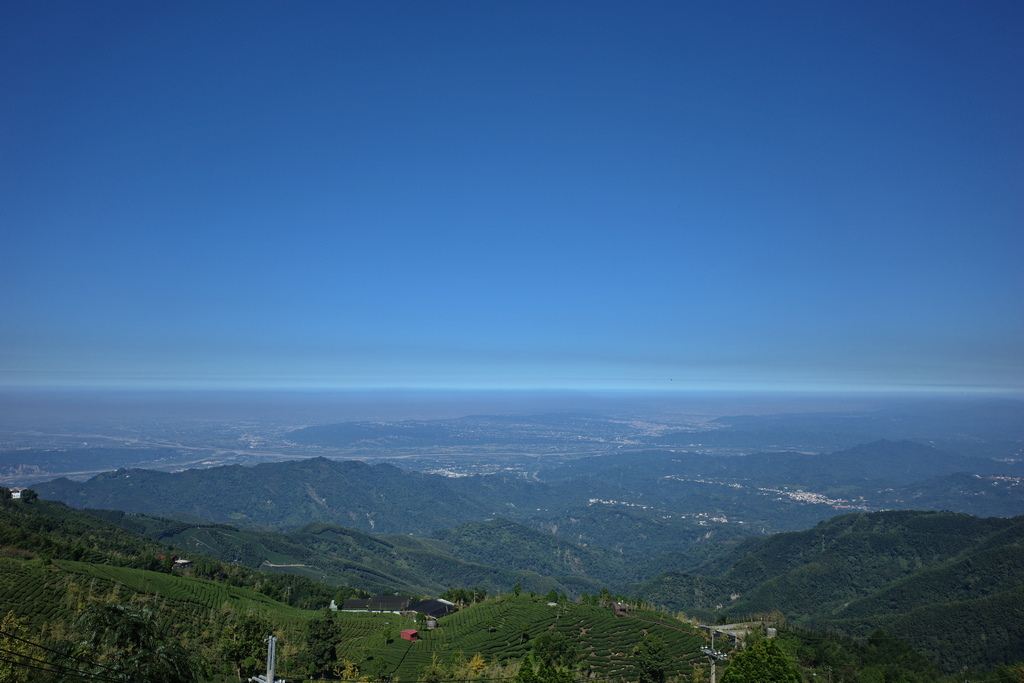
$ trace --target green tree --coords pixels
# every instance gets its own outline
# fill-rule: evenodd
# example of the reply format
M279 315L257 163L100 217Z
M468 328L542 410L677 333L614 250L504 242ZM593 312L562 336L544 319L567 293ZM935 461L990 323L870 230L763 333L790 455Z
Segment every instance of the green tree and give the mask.
M140 683L193 683L199 679L198 668L185 649L159 632L152 612L127 605L112 603L97 603L84 612L78 620L79 631L87 634L78 651L77 656L99 663L92 673L108 679L113 678Z
M218 647L220 657L233 668L237 677L243 679L260 672L265 664L265 657L267 648L266 639L272 632L269 622L256 616L244 615L228 619Z
M371 680L380 681L389 681L391 668L386 661L378 657L374 657L366 663L365 672Z
M859 683L885 683L885 676L883 672L876 668L872 667L866 667L860 674Z
M0 624L0 648L4 649L4 654L0 656L0 683L27 683L33 670L28 667L32 664L31 660L45 654L26 642L28 633L23 624L23 619L17 617L13 611L9 611Z
M664 643L661 638L653 634L647 634L640 643L633 650L633 662L638 683L663 683L666 679L666 671L671 664L671 659Z
M720 683L801 683L801 678L799 674L773 639L767 639L736 655L730 662Z
M318 616L307 622L304 628L305 650L301 656L301 662L309 676L319 678L329 676L336 664L336 656L335 645L339 638L333 612L325 611Z
M38 500L38 496L37 492L29 488L25 488L21 493L21 500L27 503L33 501Z
M576 680L573 672L566 668L537 662L531 651L522 662L514 683L572 683Z
M541 668L559 668L572 669L577 665L582 655L579 643L571 641L564 635L556 631L546 631L531 641L531 651L534 662Z
M420 669L417 679L420 683L440 683L449 677L449 672L446 666L438 660L436 652L431 654L431 662Z
M514 683L539 683L539 679L536 672L536 667L532 655L528 654L526 658L524 658L514 681Z

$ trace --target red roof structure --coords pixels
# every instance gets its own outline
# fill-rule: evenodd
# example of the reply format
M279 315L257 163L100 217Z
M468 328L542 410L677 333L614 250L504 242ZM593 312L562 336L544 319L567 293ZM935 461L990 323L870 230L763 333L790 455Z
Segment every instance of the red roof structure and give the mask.
M415 642L418 638L418 631L415 629L407 629L400 632L400 637L411 642Z

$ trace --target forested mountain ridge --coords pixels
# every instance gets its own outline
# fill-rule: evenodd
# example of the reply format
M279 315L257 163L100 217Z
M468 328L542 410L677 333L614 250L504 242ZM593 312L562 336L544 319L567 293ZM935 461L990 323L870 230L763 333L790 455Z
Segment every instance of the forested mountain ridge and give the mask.
M454 492L444 477L403 470L387 464L370 465L360 462L314 458L248 467L236 465L170 473L133 469L116 470L82 482L60 479L34 486L43 498L60 500L76 507L112 509L198 521L244 524L260 527L296 528L313 521L330 522L378 533L426 534L434 530L493 516L493 510L480 501Z
M1010 516L1024 513L1024 461L1002 461L984 457L962 456L916 442L882 440L827 454L779 452L721 457L710 457L694 451L639 451L578 460L536 472L539 479L551 483L573 481L582 477L618 485L621 490L643 492L653 505L660 505L658 491L669 491L667 480L690 485L698 496L729 495L737 504L724 511L733 513L744 506L758 507L760 511L745 518L768 520L775 530L798 530L847 509L946 509L984 516ZM803 505L787 509L786 515L811 513L810 506L818 506L814 513L820 516L808 523L789 527L764 507L766 495L781 506L795 499ZM732 487L728 494L721 492L721 487Z
M34 485L44 498L60 500L76 507L116 509L195 521L211 521L257 528L294 529L316 520L374 533L405 533L423 536L461 524L502 517L553 532L577 543L597 544L654 559L666 552L683 550L672 540L685 538L687 548L709 532L721 536L799 530L849 509L950 509L978 515L1014 515L1024 509L1024 464L953 455L918 443L880 441L833 454L771 453L723 457L684 451L642 451L579 459L555 468L537 470L533 479L500 475L481 475L452 478L400 469L390 465L314 458L247 466L234 465L169 473L133 469L104 473L82 483L61 479Z
M517 561L488 564L482 554L447 540L425 539L400 535L377 536L331 524L316 522L291 531L275 532L244 529L222 524L196 524L114 511L88 510L93 514L167 544L222 561L268 571L298 575L334 584L358 586L363 590L377 593L440 594L452 586L473 586L495 593L518 583L525 591L575 593L598 590L601 584L589 575L564 568L560 571L544 572L549 566L534 550L538 537L557 547L559 558L576 553L586 556L586 551L560 539L504 520L495 520L507 526L501 538L504 557L515 557ZM460 538L470 533L457 527L451 532Z
M674 609L693 610L726 619L738 619L757 613L780 612L796 622L820 628L837 628L861 637L882 626L909 640L935 660L949 666L949 652L957 651L956 660L976 665L993 656L1004 662L1024 658L1024 617L1021 588L1024 584L1024 518L978 518L955 513L897 511L838 516L806 531L779 534L763 539L752 539L690 573L667 572L634 589L635 594ZM964 633L985 633L989 641L983 650L967 650L960 646ZM958 622L943 616L943 607L957 606ZM928 615L928 627L922 626L923 615Z
M454 555L460 558L493 566L532 571L545 575L557 577L564 582L579 581L579 587L571 593L593 591L604 585L623 585L625 577L630 574L629 564L622 555L600 547L585 547L564 540L552 534L539 531L500 517L487 522L465 524L450 530L435 533L434 537L444 541Z

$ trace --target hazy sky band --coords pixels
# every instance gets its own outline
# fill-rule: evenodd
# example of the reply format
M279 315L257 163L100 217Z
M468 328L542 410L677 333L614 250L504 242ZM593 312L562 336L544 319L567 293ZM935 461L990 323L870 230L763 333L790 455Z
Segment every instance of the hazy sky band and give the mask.
M270 3L56 3L0 8L3 100L0 286L0 384L15 385L622 387L766 386L1024 388L1022 245L1024 50L1018 40L1024 9L1014 2L816 5L763 3Z

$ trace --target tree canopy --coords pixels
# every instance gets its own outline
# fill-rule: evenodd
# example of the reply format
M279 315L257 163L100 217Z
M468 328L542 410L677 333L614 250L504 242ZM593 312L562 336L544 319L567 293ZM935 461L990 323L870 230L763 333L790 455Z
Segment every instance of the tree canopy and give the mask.
M721 679L721 683L800 683L802 678L787 658L785 654L772 639L767 639L736 655L730 663Z

